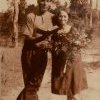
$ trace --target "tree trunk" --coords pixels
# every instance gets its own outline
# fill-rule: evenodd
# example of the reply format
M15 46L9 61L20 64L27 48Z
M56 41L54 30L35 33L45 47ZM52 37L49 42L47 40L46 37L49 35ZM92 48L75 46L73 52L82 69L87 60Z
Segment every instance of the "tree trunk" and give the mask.
M92 27L92 0L90 0L90 5L91 9L90 18L90 27Z
M98 0L96 0L96 10L97 18L97 22L99 20L99 16L98 7L98 2L99 4Z
M85 23L87 27L88 25L88 18L86 13L85 18Z
M18 45L18 21L19 9L19 5L18 7L19 3L19 0L14 0L14 24L13 22L14 28L14 41L16 48Z

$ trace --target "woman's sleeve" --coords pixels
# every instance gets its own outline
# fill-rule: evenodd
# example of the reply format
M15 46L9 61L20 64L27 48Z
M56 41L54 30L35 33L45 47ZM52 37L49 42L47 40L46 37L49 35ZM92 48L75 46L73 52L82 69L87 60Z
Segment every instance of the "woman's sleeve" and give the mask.
M87 37L86 33L81 33L83 32L79 33L77 29L74 28L73 31L76 35L76 38L74 43L76 43L74 44L81 47L85 47L87 44Z
M78 28L72 27L71 32L73 33L71 34L79 35L79 33L77 29Z
M71 34L73 42L79 39L79 34L80 34L76 28L74 27L72 27L71 30Z

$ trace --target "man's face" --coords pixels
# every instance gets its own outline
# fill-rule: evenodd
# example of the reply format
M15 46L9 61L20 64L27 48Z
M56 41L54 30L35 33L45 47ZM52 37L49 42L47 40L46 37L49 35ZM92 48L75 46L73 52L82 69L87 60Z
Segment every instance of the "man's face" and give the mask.
M49 7L50 0L38 0L39 8L40 6L40 11L43 12L47 11Z

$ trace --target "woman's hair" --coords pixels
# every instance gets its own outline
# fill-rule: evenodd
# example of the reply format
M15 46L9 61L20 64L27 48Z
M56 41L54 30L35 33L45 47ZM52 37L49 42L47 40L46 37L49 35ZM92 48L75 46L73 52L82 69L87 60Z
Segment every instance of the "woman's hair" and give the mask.
M59 20L58 18L61 12L62 11L66 12L68 15L69 17L68 10L66 8L62 7L58 8L57 8L55 12L55 16L52 18L52 22L54 26L55 25L59 26L60 25Z
M64 7L60 7L57 9L57 13L56 13L58 17L60 13L62 11L63 11L67 13L68 15L68 9L67 9Z

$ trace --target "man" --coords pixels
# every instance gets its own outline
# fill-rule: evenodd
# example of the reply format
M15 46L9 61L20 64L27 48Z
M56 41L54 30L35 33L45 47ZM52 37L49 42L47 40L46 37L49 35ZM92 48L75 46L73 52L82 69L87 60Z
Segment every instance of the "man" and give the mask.
M35 12L31 13L28 14L26 20L24 35L25 35L24 47L23 47L21 59L22 63L23 76L24 80L25 87L21 93L19 95L17 99L18 100L38 100L38 98L37 91L38 91L42 81L43 77L47 64L47 52L46 45L48 42L48 38L46 38L47 34L41 32L39 33L38 29L45 31L46 31L52 27L52 21L53 13L52 15L49 11L48 13L49 4L49 0L38 0L38 6L36 10L35 8ZM40 34L41 33L43 34Z

